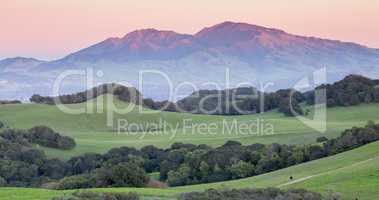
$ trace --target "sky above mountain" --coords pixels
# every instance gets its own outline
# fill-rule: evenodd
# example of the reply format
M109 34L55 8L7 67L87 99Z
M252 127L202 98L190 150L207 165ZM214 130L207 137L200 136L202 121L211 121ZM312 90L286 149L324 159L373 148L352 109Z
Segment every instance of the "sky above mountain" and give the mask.
M125 0L110 0L106 1L94 0L83 0L79 1L69 0L59 0L55 1L43 0L2 0L0 8L1 29L0 36L0 59L8 57L24 56L50 60L63 57L70 53L78 50L110 37L122 37L127 33L136 29L149 28L154 28L162 30L171 30L181 33L193 34L205 27L225 21L243 22L281 29L295 34L335 39L363 44L370 47L379 48L379 31L378 20L379 0L322 0L314 1L292 0L268 0L264 1L248 0L231 1L227 0L209 1L196 0L186 1L167 0L155 1L141 0L137 1Z

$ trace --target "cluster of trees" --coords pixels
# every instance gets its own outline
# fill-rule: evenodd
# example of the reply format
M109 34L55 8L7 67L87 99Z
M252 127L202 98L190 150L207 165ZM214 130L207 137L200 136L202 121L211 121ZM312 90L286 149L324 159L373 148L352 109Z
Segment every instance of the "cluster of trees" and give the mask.
M223 199L244 200L305 200L340 200L340 198L336 195L330 198L324 199L320 194L301 189L291 189L284 191L274 188L268 188L266 189L245 189L221 190L211 189L204 192L197 192L185 193L180 195L179 200L219 200Z
M176 106L178 111L200 114L230 115L251 114L280 108L279 111L289 116L292 116L296 114L304 114L298 103L305 101L303 94L292 89L279 90L275 92L265 93L251 87L243 87L239 88L222 90L202 90L195 92L189 96L177 102Z
M0 105L11 104L21 104L22 102L18 100L0 100Z
M342 80L332 84L324 84L319 86L314 90L303 93L297 91L293 89L284 89L269 93L258 91L256 88L246 87L222 90L203 90L197 91L175 103L165 101L169 111L186 112L201 114L228 115L234 115L249 114L276 109L288 116L301 115L306 114L301 107L299 103L306 102L310 105L315 104L315 92L325 88L327 94L326 103L329 107L338 106L350 106L364 103L379 102L379 80L373 80L363 76L357 75L349 75ZM158 106L152 106L151 109L158 109L163 108Z
M220 90L203 90L197 91L186 97L182 99L177 102L177 109L183 112L188 112L198 114L230 115L239 113L239 109L243 110L243 108L240 108L242 103L245 99L253 99L258 100L261 94L261 93L254 88L247 87L230 89ZM246 110L247 113L252 110Z
M42 151L33 148L22 142L14 142L0 137L0 186L16 186L20 187L35 186L39 186L41 183L49 181L52 179L59 179L64 177L65 173L61 173L59 166L63 166L65 162L55 159L48 159Z
M314 90L318 90L325 89L327 96L326 102L320 102L322 103L326 103L328 107L341 106L348 106L357 105L361 103L366 103L379 102L379 81L370 79L366 77L358 75L349 75L342 80L337 82L333 84L325 84L318 87ZM314 91L313 91L307 95L307 100L308 104L314 104Z
M172 112L178 112L178 110L175 103L166 100L164 101L154 101L153 99L149 98L145 99L143 99L143 101L142 105L145 107L149 108L153 110L158 110Z
M63 136L52 129L48 127L44 126L37 126L27 130L6 129L0 132L0 137L7 140L14 142L25 144L28 142L31 143L36 144L47 147L65 150L73 149L76 145L75 140L67 136Z
M365 127L348 129L335 139L318 138L316 144L300 146L277 144L270 144L266 145L260 144L242 145L238 142L228 141L222 146L215 148L205 145L198 145L178 143L173 144L170 148L162 149L152 146L146 146L138 150L134 148L126 147L114 148L103 154L88 153L83 155L74 157L67 161L63 161L56 159L47 159L44 153L33 148L25 137L15 137L15 133L0 134L0 184L8 186L42 186L57 189L69 189L99 187L142 187L147 185L149 181L147 173L160 171L160 179L172 186L214 182L243 178L261 174L332 155L356 148L369 143L379 140L379 124L369 122Z
M302 146L293 146L277 144L273 144L265 145L261 144L243 145L234 141L229 141L222 146L217 148L213 148L206 145L198 145L177 143L173 144L170 148L162 149L152 146L146 146L139 150L127 147L115 148L102 155L98 154L87 154L80 156L74 157L68 161L72 174L81 174L86 173L96 177L96 169L101 168L111 169L109 166L115 166L121 163L131 162L136 163L147 172L160 172L160 179L172 186L214 182L236 179L262 174L305 162L336 154L358 147L371 142L379 140L379 126L371 122L365 128L355 128L347 130L338 138L329 140L324 137L317 139L318 144Z
M51 200L138 200L140 199L137 193L99 193L87 191L88 192L82 192L78 191L80 192L74 192L73 194L61 197L56 197Z
M95 154L86 154L85 156L73 158L66 162L58 159L48 159L43 151L34 148L30 141L52 147L56 145L54 138L56 133L49 135L50 129L45 127L36 127L27 131L7 129L0 133L0 186L33 187L44 187L58 189L90 188L93 187L124 187L128 186L133 187L141 187L146 185L149 179L143 167L143 161L141 157L137 157L127 154L122 160L112 161L112 159L118 159L109 152L103 156ZM35 137L40 130L41 136ZM49 141L53 141L52 145Z
M66 163L57 159L48 159L43 151L35 149L31 143L31 138L35 137L29 134L29 130L18 130L6 129L0 132L0 186L18 186L22 187L31 186L39 186L43 183L63 178L66 174ZM49 139L43 140L48 141Z
M231 89L219 90L203 90L197 91L175 103L168 101L155 101L151 99L143 99L139 91L132 87L127 87L115 84L105 84L86 91L75 94L55 97L45 97L38 95L33 95L30 99L31 102L48 104L54 104L59 103L66 104L81 103L104 94L112 94L116 96L121 100L144 106L151 109L175 112L187 112L199 114L228 115L236 115L258 113L258 112L276 109L288 116L300 115L305 114L299 104L305 101L309 104L314 104L315 98L315 91L322 89L326 89L327 93L327 104L329 107L336 106L349 106L361 103L379 102L379 93L378 80L374 80L358 75L349 75L342 80L333 84L321 85L314 90L305 93L301 93L292 89L284 89L269 93L265 93L251 87L243 87Z
M180 200L219 200L223 199L227 200L231 199L236 200L301 200L305 199L308 200L340 200L341 196L338 194L330 194L327 198L322 197L319 193L309 191L301 189L296 189L282 190L274 188L267 188L265 189L236 189L230 190L226 189L220 190L214 189L210 189L203 192L195 192L185 193L181 194L178 198ZM120 200L140 200L138 194L134 193L101 193L86 191L78 191L71 194L60 197L56 197L51 200L54 200Z
M104 84L92 89L82 92L74 94L55 97L42 96L38 95L33 95L30 99L31 102L43 104L68 104L81 103L97 97L104 94L113 94L123 101L129 102L155 110L160 110L174 112L186 112L198 114L229 115L234 115L249 114L280 108L279 111L289 116L296 114L303 114L299 103L304 101L305 97L299 92L290 89L269 93L264 93L250 87L245 87L222 90L201 90L193 93L189 96L175 103L168 101L155 101L149 98L144 99L138 90L134 88L115 84Z
M47 147L61 149L66 150L73 149L76 145L75 140L70 137L61 135L50 128L45 126L38 126L32 128L28 130L28 135L27 133L26 137L29 141L29 142L41 145Z
M312 145L300 146L292 146L277 144L264 145L260 144L256 144L244 146L236 142L228 142L224 145L215 149L204 146L199 146L181 145L181 148L172 149L160 165L161 179L166 180L170 185L174 186L203 183L214 182L242 178L261 174L277 170L301 163L329 156L359 147L368 143L379 140L379 125L370 122L366 127L349 129L343 132L340 137L326 141L325 138L319 138L318 142L323 141L325 142Z
M86 91L68 95L56 96L58 97L41 96L37 94L33 95L30 99L31 102L42 104L51 104L49 105L58 104L69 104L82 103L95 98L102 95L107 94L113 94L121 100L126 102L130 102L139 105L142 101L142 96L136 88L132 87L128 87L112 83L113 84L104 84Z
M94 170L88 173L70 176L65 177L55 184L53 184L54 189L70 189L89 188L102 187L100 188L109 187L142 187L147 185L149 178L146 173L142 166L137 162L129 161L131 162L122 163L112 166L102 167Z
M33 95L30 99L31 102L47 104L54 104L59 103L66 104L81 103L97 97L104 94L113 94L123 101L129 102L155 110L160 110L174 112L186 112L198 114L227 115L232 115L251 114L276 109L288 116L301 115L305 114L300 105L303 101L311 105L315 104L315 92L321 89L326 89L327 96L326 103L329 107L336 106L349 106L361 103L379 102L379 81L370 79L359 75L349 75L342 80L333 84L328 84L320 85L314 90L303 93L297 91L293 89L284 89L269 93L259 91L255 88L249 87L243 87L231 89L219 90L199 90L184 98L175 103L168 101L155 101L149 98L144 99L138 90L132 87L127 87L115 84L105 84L86 91L75 94L55 97L45 97L38 95Z

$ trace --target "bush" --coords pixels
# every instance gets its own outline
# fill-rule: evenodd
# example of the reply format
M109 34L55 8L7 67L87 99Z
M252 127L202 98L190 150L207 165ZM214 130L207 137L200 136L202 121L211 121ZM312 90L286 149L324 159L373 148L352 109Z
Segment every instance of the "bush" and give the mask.
M253 164L242 161L237 162L239 163L234 164L230 167L230 171L232 175L232 178L235 179L247 177L252 176L254 173L254 166Z
M101 95L108 94L112 94L116 96L121 100L127 102L133 103L138 105L142 103L142 96L136 88L132 87L125 87L125 86L112 83L113 84L104 84L85 91L73 94L53 97L45 96L41 96L37 94L33 95L30 99L30 101L35 103L42 104L47 104L51 105L58 104L73 104L85 102L92 99L96 98Z
M18 100L0 100L0 105L9 104L21 104L22 102Z
M97 187L111 187L109 186L118 187L142 187L147 184L149 179L145 171L141 167L134 163L128 162L130 163L122 163L114 166L110 168L101 168L96 171L96 177Z
M285 98L280 101L279 109L278 110L283 113L287 116L290 116L303 115L304 113L302 109L296 100L297 99Z
M71 195L72 196L56 197L51 200L139 200L139 198L138 194L134 193L104 193L86 192L76 192Z
M282 191L278 189L269 188L265 189L245 189L235 190L237 189L229 190L221 190L211 189L204 192L194 192L182 194L179 198L179 200L218 200L222 199L229 200L272 200L277 200L281 199L286 200L322 200L322 196L319 194L314 192L310 192L305 190L296 190Z
M328 141L328 138L324 136L320 137L318 137L316 141L318 143L320 143Z
M7 181L3 178L0 176L0 187L4 187L7 186Z
M318 90L325 89L327 93L326 99L326 103L328 107L341 106L349 106L356 105L362 103L366 103L377 102L378 100L379 91L376 86L377 84L377 80L373 80L359 75L350 75L339 81L332 84L326 84L318 86L314 91L312 91L313 94L307 96L307 102L310 104L314 104L314 93Z
M32 128L28 131L29 133L27 136L30 142L33 143L48 147L61 149L66 150L74 148L76 145L75 141L71 138L66 136L61 136L61 135L50 128L45 126L38 126L33 128Z
M183 164L178 170L172 170L168 172L168 180L167 178L168 183L170 186L174 186L187 185L189 182L190 170L191 170L187 165Z
M95 186L96 182L92 176L88 174L83 174L85 175L80 175L72 176L64 178L59 181L56 189L62 190L71 189L90 188Z

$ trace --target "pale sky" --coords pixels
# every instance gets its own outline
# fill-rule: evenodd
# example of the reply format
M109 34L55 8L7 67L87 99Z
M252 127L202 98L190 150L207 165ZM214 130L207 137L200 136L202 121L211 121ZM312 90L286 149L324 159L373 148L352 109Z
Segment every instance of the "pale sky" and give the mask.
M127 0L0 0L0 58L20 56L51 60L63 57L68 54L89 46L110 37L122 37L127 33L136 29L147 28L153 28L193 34L204 27L227 21L243 22L281 29L294 34L319 37L359 43L370 47L379 48L379 0L227 0L137 0L133 1Z

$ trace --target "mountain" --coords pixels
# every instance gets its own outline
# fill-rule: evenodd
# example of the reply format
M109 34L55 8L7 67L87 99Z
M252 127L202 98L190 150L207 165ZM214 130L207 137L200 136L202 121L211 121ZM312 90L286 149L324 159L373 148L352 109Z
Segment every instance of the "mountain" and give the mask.
M190 54L191 53L200 49L199 46L193 43L193 36L189 35L179 34L172 31L160 31L153 29L146 29L142 30L138 30L130 33L121 38L110 38L100 43L70 55L62 60L77 61L77 60L84 61L89 61L108 60L114 62L122 62L135 60L152 59L173 59Z
M34 92L46 92L45 86L47 86L48 82L45 78L42 78L37 75L33 75L32 71L36 71L36 68L47 61L38 60L33 58L15 57L16 58L9 58L0 60L0 100L11 99L15 99L26 100L28 95L32 94Z
M333 67L360 67L367 66L372 67L372 64L378 64L378 51L358 44L322 39L311 37L306 37L289 34L281 30L268 28L242 23L227 22L204 29L195 35L208 48L229 55L235 56L259 68L265 67L276 67L293 68L300 70L307 68L317 68L322 66Z
M138 30L130 33L121 38L111 38L87 48L79 51L52 63L67 63L107 61L116 63L120 63L145 60L170 60L183 58L199 52L207 53L213 56L221 55L227 57L235 57L257 68L284 67L297 68L296 66L303 68L309 67L314 68L320 67L320 65L352 67L357 67L357 65L372 66L372 64L378 64L378 59L379 51L358 44L322 39L311 37L306 37L289 34L281 30L268 28L242 23L226 22L204 29L193 35L181 34L171 31L161 31L153 29L148 29Z
M151 70L144 75L143 86L143 92L148 97L166 99L171 83L174 87L184 82L192 82L179 90L187 94L194 90L205 89L219 89L227 87L235 87L242 82L248 82L255 86L261 83L273 83L272 90L291 87L300 79L324 67L328 70L328 77L330 82L340 79L349 74L360 74L375 78L379 78L379 50L353 43L294 35L281 30L243 23L225 22L204 29L193 35L176 33L172 31L162 31L154 29L145 29L133 31L120 38L110 38L58 60L42 63L28 71L39 76L43 76L47 79L52 80L63 71L69 69L83 70L89 68L102 72L102 76L96 76L95 79L100 82L127 82L135 86L139 84L140 72L144 70ZM76 79L66 81L70 87L67 91L75 90L79 91L78 87L81 86ZM225 79L226 73L230 82L226 83ZM207 84L210 80L214 84ZM221 88L215 88L216 84Z
M32 58L16 57L14 58L9 58L2 60L0 60L0 71L3 72L25 72L30 70L36 67L45 62L46 61L39 60Z

